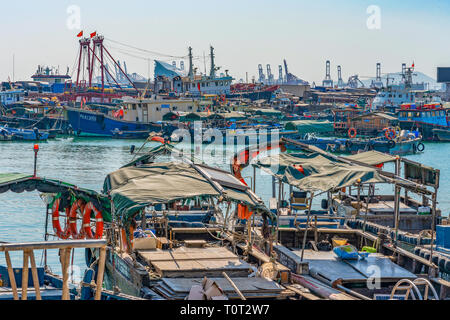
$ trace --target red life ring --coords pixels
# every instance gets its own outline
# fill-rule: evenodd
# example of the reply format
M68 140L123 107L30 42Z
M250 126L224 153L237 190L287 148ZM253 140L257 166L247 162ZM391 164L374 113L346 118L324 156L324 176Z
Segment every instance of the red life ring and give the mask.
M67 219L68 213L68 207L66 210L66 224L65 229L63 232L59 219L59 214L60 198L59 198L54 201L54 203L52 209L52 224L55 234L61 239L68 239L70 235L69 229L68 226L68 217Z
M396 134L395 130L393 129L389 129L388 127L385 131L385 137L389 140L391 140L395 138Z
M355 138L357 134L357 130L356 129L352 127L352 129L351 127L348 131L348 134L350 138Z
M83 200L79 199L72 204L69 215L69 232L73 239L82 239L86 236L85 235L83 231L83 227L78 233L77 226L77 217L78 213L83 214L86 203Z
M90 202L84 207L83 216L83 222L82 229L87 239L99 239L103 236L104 224L102 214L93 204L94 203ZM93 210L95 213L96 227L95 234L93 234L91 228L90 224L91 220L91 214Z

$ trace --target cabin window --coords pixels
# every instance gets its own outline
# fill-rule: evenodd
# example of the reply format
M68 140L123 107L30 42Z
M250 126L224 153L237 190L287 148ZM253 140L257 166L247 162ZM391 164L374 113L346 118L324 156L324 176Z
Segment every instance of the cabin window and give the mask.
M188 110L192 110L194 108L192 106L188 106Z
M399 94L399 98L402 98L402 94Z
M215 86L218 86L219 85L218 82L215 82Z
M389 94L388 97L391 98L392 96L392 94Z
M133 104L132 106L132 110L136 110L137 107L136 104Z
M205 87L205 83L202 83L202 87Z
M173 106L172 109L173 110L177 110L177 106Z
M413 116L411 112L408 112L408 118L414 117Z
M195 83L192 83L192 87L194 88L195 87Z
M159 107L156 107L156 111L160 111Z

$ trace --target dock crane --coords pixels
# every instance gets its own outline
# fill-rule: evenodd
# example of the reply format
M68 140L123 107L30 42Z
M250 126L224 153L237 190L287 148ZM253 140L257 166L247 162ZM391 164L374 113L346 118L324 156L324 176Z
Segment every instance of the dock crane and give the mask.
M279 65L279 77L278 81L281 85L284 81L283 76L283 69L282 65Z
M345 86L344 82L342 78L341 66L339 65L337 66L338 78L338 82L337 86L340 88L341 88Z
M363 89L365 87L364 83L360 80L358 75L354 75L349 77L347 85L351 88L358 88L359 83Z
M377 63L376 66L376 77L375 81L372 81L371 86L373 88L382 88L383 86L383 85L381 77L381 63Z
M326 87L333 87L333 80L331 79L330 70L330 62L328 59L326 62L326 74L325 78L322 83L323 86Z
M259 64L258 67L259 75L259 79L257 80L261 83L265 83L265 77L262 64Z
M271 67L270 64L267 64L267 70L268 84L273 84L274 77L271 71Z

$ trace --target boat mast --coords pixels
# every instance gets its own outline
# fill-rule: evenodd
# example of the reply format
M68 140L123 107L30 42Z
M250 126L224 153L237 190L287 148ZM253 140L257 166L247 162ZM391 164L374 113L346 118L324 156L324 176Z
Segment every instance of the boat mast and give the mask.
M193 79L193 62L192 49L193 48L189 47L189 71L188 75L190 79Z
M216 72L214 57L215 59L214 50L214 49L211 45L210 47L210 51L211 63L210 78L214 79L215 77L215 70Z

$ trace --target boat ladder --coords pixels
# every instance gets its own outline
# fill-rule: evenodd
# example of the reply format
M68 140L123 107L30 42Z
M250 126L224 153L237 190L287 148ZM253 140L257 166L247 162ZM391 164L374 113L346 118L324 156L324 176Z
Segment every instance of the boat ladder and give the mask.
M413 300L417 300L415 295L417 295L418 300L428 300L428 298L430 287L436 301L440 299L435 289L431 283L427 279L423 278L417 278L412 281L408 279L403 279L397 282L392 291L390 296L390 300L395 300L393 296L396 296L397 291L405 291L404 300L408 300L410 293ZM418 287L418 286L425 286L424 293L423 297L422 295Z

